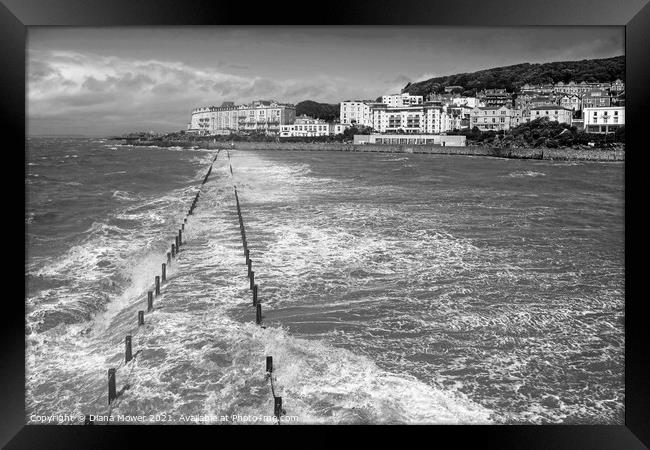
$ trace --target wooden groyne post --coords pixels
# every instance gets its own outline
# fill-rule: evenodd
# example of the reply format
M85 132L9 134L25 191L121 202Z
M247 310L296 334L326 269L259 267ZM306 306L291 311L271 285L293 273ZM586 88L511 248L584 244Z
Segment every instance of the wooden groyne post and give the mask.
M125 338L125 363L127 363L132 360L132 336L128 334Z
M144 311L140 310L139 312L138 310L138 326L144 325Z
M164 282L166 281L166 264L164 263L162 263L162 274L161 281Z
M276 396L274 396L274 414L279 421L281 415L283 414L282 403L282 397Z
M148 291L148 304L147 311L149 312L153 310L153 291Z
M115 376L116 370L115 368L111 368L109 369L108 370L108 403L109 405L115 400L117 396L116 389L116 383Z
M160 294L160 276L155 276L155 295L157 298Z

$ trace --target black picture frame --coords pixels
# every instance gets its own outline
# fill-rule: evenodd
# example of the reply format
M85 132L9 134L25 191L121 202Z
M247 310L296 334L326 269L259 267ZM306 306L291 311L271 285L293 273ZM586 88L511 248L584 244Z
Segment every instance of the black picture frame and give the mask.
M514 0L474 1L466 0L418 2L410 0L391 2L385 0L344 2L337 0L324 3L254 3L196 0L2 0L0 7L0 44L3 66L0 70L1 108L3 129L5 200L21 201L16 187L25 182L12 166L22 163L26 174L25 147L25 66L26 26L43 26L252 25L406 25L483 26L624 26L626 41L626 123L625 202L625 324L626 334L625 357L625 426L588 425L373 427L352 427L379 438L397 432L401 440L415 432L429 445L440 446L441 439L448 439L456 448L471 444L489 448L568 449L642 449L650 445L650 417L646 407L650 405L650 357L646 347L650 339L644 307L645 299L641 283L643 266L632 262L643 257L642 248L631 236L641 239L640 222L632 218L643 206L632 198L642 190L639 172L644 169L644 107L650 104L649 86L650 0L628 0L622 3L611 0ZM13 294L6 294L3 302L1 380L0 444L8 448L115 448L136 439L169 439L172 434L191 438L192 448L204 437L216 445L225 445L223 427L106 426L102 427L25 425L24 384L24 307ZM294 434L283 426L265 430L268 445L284 445L284 438L291 439ZM331 433L329 427L308 427L313 440L317 435L320 443L337 442L339 433ZM4 274L5 280L19 280L19 264L12 263ZM247 441L247 427L235 427ZM14 228L16 219L6 215L8 223ZM275 433L283 433L281 440L276 442ZM4 242L17 241L5 235ZM316 12L311 5L322 5ZM7 312L10 303L15 310Z

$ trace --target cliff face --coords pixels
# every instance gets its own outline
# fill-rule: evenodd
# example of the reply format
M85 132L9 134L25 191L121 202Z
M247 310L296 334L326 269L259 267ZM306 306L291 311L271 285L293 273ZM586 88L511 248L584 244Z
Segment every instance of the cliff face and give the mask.
M414 95L427 95L433 92L437 92L447 86L462 86L465 91L475 91L492 88L505 88L511 92L516 92L524 83L535 84L565 82L612 82L617 79L625 80L625 56L619 56L610 58L535 64L526 63L483 70L471 73L464 73L433 78L426 80L407 84L402 91Z

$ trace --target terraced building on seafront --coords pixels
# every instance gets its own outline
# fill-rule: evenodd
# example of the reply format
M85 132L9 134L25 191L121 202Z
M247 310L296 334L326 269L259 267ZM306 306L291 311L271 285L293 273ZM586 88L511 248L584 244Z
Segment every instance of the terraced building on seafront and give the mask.
M279 134L282 125L291 124L295 119L295 105L270 101L258 100L246 105L235 105L231 102L225 102L219 107L211 106L201 107L192 111L191 120L188 126L188 132L207 135L228 134L234 132L261 132L269 134Z

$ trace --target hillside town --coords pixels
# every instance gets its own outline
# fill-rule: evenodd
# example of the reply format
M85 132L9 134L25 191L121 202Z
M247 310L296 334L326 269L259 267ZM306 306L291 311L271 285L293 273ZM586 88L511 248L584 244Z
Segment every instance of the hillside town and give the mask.
M383 96L374 100L346 100L339 103L340 112L338 121L329 121L304 115L296 116L296 108L293 104L260 100L244 105L236 105L232 102L225 102L220 106L208 106L193 109L186 133L211 136L258 133L286 138L297 137L317 137L339 135L349 128L366 130L366 137L355 139L355 143L399 143L445 145L464 145L464 136L452 136L463 130L473 130L503 132L541 118L575 127L580 131L593 134L612 134L625 125L625 85L620 79L610 83L560 82L552 84L523 85L517 93L509 92L504 88L484 89L471 96L460 95L465 91L463 86L445 86L443 91L426 95L412 95L407 92Z

